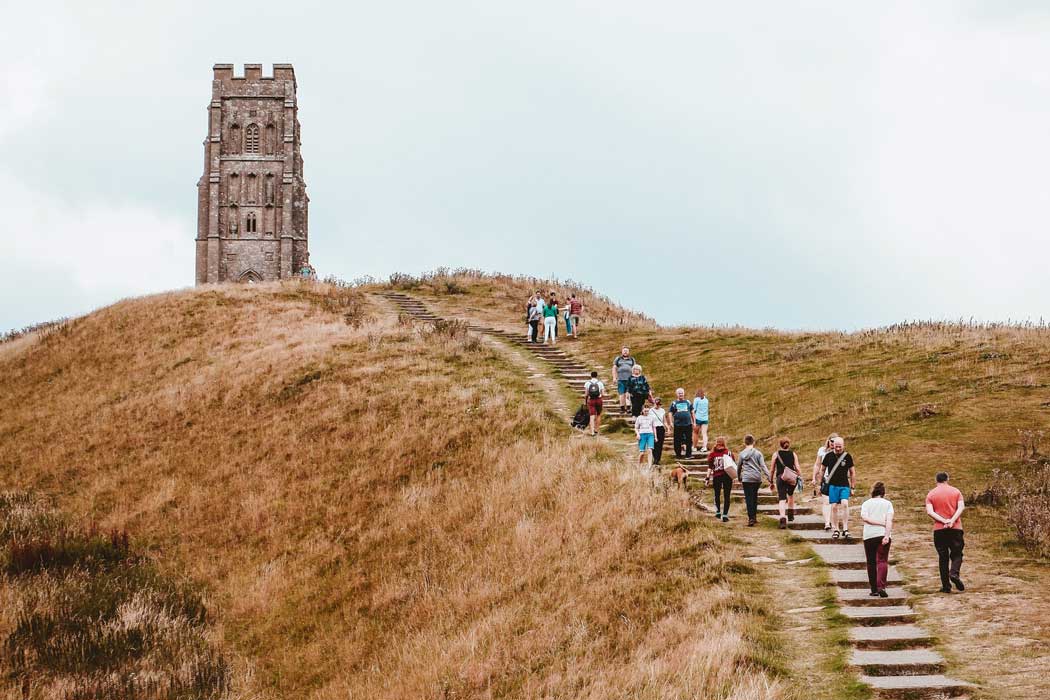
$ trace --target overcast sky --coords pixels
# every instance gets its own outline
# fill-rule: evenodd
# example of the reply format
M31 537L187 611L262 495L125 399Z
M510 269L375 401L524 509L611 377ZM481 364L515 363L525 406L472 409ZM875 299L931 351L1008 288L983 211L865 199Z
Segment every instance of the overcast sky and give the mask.
M1050 292L1050 4L1039 2L684 2L460 2L293 2L62 2L4 3L0 46L0 330L86 311L124 297L193 284L197 178L201 176L212 63L258 63L291 62L296 69L310 210L311 257L320 274L347 278L459 266L578 280L664 322L851 329L916 318L1039 319Z

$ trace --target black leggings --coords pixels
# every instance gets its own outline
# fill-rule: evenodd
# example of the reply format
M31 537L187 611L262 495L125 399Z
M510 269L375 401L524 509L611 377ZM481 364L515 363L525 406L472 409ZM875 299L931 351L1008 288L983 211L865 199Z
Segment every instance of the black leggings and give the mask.
M728 516L730 506L731 492L733 482L732 478L725 474L717 475L713 478L714 500L716 511ZM721 505L723 497L725 505L723 510Z
M656 426L655 431L655 445L653 451L653 455L654 465L659 465L662 454L666 431L665 426Z

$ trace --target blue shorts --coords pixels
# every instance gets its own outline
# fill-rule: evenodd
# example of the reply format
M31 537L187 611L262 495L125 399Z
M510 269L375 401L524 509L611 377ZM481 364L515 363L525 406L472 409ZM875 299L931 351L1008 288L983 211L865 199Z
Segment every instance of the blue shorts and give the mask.
M655 445L655 435L652 433L644 433L639 436L639 451L644 452L648 449L654 449Z
M623 395L629 392L627 389L628 384L627 380L617 380L617 390L618 394Z
M828 485L829 494L828 494L829 504L836 504L849 499L851 494L851 489L847 486Z
M709 421L705 419L696 419L695 422L696 425L706 425L710 422Z

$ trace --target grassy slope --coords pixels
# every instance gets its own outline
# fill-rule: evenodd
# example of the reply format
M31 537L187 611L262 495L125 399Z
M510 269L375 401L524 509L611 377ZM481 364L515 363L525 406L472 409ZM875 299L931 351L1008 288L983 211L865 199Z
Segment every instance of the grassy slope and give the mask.
M244 694L316 698L615 697L793 698L776 678L775 646L763 631L769 611L747 589L755 578L736 561L738 547L623 468L622 458L590 443L568 444L561 420L536 410L538 395L500 355L463 339L424 338L380 307L359 308L360 298L332 288L284 285L195 290L118 303L53 333L0 344L0 474L7 485L54 493L65 510L87 520L128 528L150 546L159 564L204 583L219 617L224 644L256 667L240 680ZM348 311L366 322L352 329L340 318Z
M810 464L822 439L833 430L845 435L858 463L859 487L867 490L877 478L886 481L902 522L896 540L920 594L937 587L935 558L922 505L936 471L946 469L966 495L985 487L994 468L1026 469L1018 460L1018 431L1044 428L1050 408L1050 332L1035 330L919 327L875 334L794 333L702 328L656 328L644 323L618 323L603 311L599 322L589 324L581 341L560 344L601 368L608 367L622 343L630 345L658 394L669 397L678 385L687 388L689 398L702 385L712 398L712 434L725 434L738 446L745 432L753 432L768 455L777 435L789 434L805 463ZM1050 569L1045 561L1030 562L999 510L972 508L967 514L967 572L972 590L962 596L918 598L964 677L985 681L999 697L1032 697L1050 692L1050 680L1040 671L1050 659L1050 599L1042 593L1050 582ZM461 278L456 281L466 294L450 296L440 284L428 284L415 291L439 306L520 331L518 308L535 285L506 278L485 279ZM919 410L928 403L937 413L923 419Z

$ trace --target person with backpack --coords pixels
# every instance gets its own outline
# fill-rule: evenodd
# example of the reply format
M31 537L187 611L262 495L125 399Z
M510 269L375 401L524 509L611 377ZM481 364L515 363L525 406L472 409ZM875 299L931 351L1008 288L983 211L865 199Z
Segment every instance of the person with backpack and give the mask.
M822 462L824 457L833 447L834 440L839 437L837 433L832 433L818 450L816 459L814 463L812 476L813 490L813 496L818 497L818 488L821 501L822 513L825 521L824 530L829 533L832 529L831 516L831 507L827 496L822 487L823 482L824 468Z
M771 459L775 475L776 489L778 497L779 515L779 529L785 529L788 522L794 521L794 493L801 476L799 461L796 453L790 449L791 442L789 438L783 436L779 441L780 449L773 455Z
M582 314L583 306L582 301L578 299L574 292L570 298L568 306L569 308L569 313L572 329L571 331L573 338L578 338L578 332Z
M597 371L592 371L590 379L584 384L583 393L590 419L590 435L595 436L599 433L601 416L605 394L605 385L599 380Z
M964 500L961 491L949 484L949 474L943 471L936 474L936 487L929 492L926 498L926 512L934 521L934 544L937 552L942 593L951 593L951 583L961 592L966 590L960 576L963 557L964 539L961 516L965 508Z
M850 539L849 524L849 499L855 484L855 467L853 458L844 448L844 439L837 436L832 443L832 450L824 455L822 462L824 470L821 492L827 495L831 509L832 539Z
M627 402L627 383L632 375L632 368L636 363L634 359L630 354L630 349L625 346L621 349L621 353L615 358L612 369L612 379L616 383L620 406L620 414L624 416L627 412L626 400Z
M692 443L691 439L694 422L692 403L685 398L685 388L677 388L675 401L670 405L669 411L672 417L673 427L673 444L676 457L681 459L683 447L687 459L692 457Z
M774 484L762 452L754 447L755 439L752 434L747 434L744 439L745 447L739 452L738 467L739 479L742 485L748 517L748 527L757 526L758 500L758 493L764 479L769 481L770 491L774 493Z
M736 465L732 453L727 447L727 437L720 436L715 439L713 450L707 455L708 473L705 484L713 484L715 512L715 518L728 523L732 485L736 474Z
M656 467L660 465L667 427L667 411L662 407L660 398L656 396L653 400L654 405L650 412L656 420L655 432L655 445L653 449L653 463Z
M558 306L556 297L552 294L543 308L544 332L544 345L548 344L548 339L552 345L556 343L558 312Z
M647 399L645 407L647 410L635 417L634 425L636 434L638 438L639 452L639 464L646 463L651 470L653 466L653 451L655 444L655 418L649 410L652 406L652 402Z
M694 421L695 421L692 439L694 445L701 445L699 452L707 452L708 444L709 401L703 388L698 388L693 403Z
M651 388L646 378L642 372L642 366L636 363L632 368L632 375L627 384L627 390L630 395L631 403L631 415L636 418L641 414L645 404L651 397Z
M863 523L863 544L866 557L867 571L870 589L870 596L888 598L886 590L888 571L888 566L894 511L892 503L885 498L885 485L881 480L873 485L870 498L862 504L860 513Z

